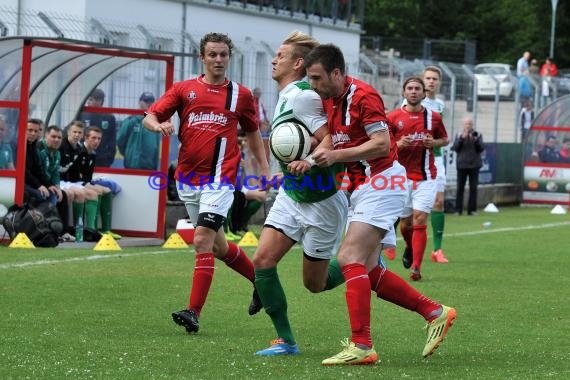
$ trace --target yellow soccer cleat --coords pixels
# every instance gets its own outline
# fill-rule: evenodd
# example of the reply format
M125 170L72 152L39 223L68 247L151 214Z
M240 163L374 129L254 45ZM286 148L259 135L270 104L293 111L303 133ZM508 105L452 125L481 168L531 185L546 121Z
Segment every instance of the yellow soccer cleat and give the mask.
M427 340L422 354L424 358L433 354L445 337L449 329L453 324L456 317L456 309L442 305L442 312L440 316L427 324L425 328L427 331Z
M362 349L356 346L354 342L350 342L348 338L341 342L344 348L340 353L322 361L322 365L360 365L375 364L378 359L378 356L374 348L366 349Z

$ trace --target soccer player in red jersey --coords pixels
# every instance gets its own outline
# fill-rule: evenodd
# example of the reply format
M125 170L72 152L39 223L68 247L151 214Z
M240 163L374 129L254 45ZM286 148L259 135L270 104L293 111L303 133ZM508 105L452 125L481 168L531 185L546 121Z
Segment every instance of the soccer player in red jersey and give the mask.
M178 135L181 143L176 174L178 195L185 203L189 218L196 227L194 238L194 247L196 252L194 273L188 307L172 314L173 320L190 332L197 332L199 328L198 318L205 303L214 273L214 258L218 258L253 283L255 279L253 265L243 250L235 244L226 241L222 226L234 199L233 192L241 157L238 141L238 123L245 132L250 148L258 162L261 176L268 176L268 165L256 117L253 95L249 89L224 77L234 48L231 40L226 34L208 33L200 40L200 57L204 66L204 74L196 78L176 83L149 108L143 122L147 129L168 136L175 132L170 118L176 111L181 119ZM250 315L259 311L262 305L256 296L249 309Z
M346 297L352 334L351 339L346 341L343 351L323 361L322 365L368 364L376 363L378 356L373 347L370 329L370 295L372 286L379 297L421 314L428 323L428 337L423 353L424 357L431 355L443 340L456 315L455 309L441 305L420 294L396 274L378 266L378 251L382 239L401 213L405 201L407 184L405 170L398 162L396 146L392 138L385 114L382 98L371 86L345 74L345 61L342 53L337 46L330 44L317 46L304 60L310 84L323 100L334 150L318 147L312 155L318 166L326 167L338 162L359 163L369 177L353 191L350 200L352 215L346 236L338 254L338 262L341 267L346 283ZM389 184L384 186L380 182Z
M408 181L408 192L404 209L401 218L400 229L406 243L406 251L411 249L413 258L410 277L414 282L421 279L421 266L427 242L427 220L435 200L437 189L436 177L437 171L434 159L434 148L440 148L448 144L447 134L440 114L423 106L422 101L425 96L425 87L422 77L409 77L404 81L403 90L403 95L406 100L406 104L391 112L388 116L394 137L397 142L399 160L406 169Z

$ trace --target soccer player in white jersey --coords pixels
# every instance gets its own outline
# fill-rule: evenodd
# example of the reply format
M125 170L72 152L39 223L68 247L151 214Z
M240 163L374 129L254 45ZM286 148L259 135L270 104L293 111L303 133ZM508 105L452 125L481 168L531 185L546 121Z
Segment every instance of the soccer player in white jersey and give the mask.
M253 258L256 288L263 305L275 328L277 337L268 348L258 351L256 355L269 356L298 354L298 348L287 316L287 301L277 273L277 264L298 241L303 245L303 282L312 293L330 289L344 282L344 278L338 265L329 265L330 260L337 251L347 218L348 204L346 196L339 190L338 175L345 167L341 163L324 168L313 166L310 159L287 163L280 162L283 178L282 185L262 230L258 246ZM304 56L319 43L315 39L296 30L286 37L272 61L272 77L277 83L279 95L272 123L272 128L284 122L293 122L301 124L311 133L313 148L319 144L331 145L327 123L321 99L303 79L305 75Z
M445 199L444 195L446 183L446 174L442 149L439 147L434 147L433 151L434 153L436 169L437 169L436 184L437 191L431 214L431 222L433 233L433 250L430 256L431 261L439 263L447 263L448 261L442 248L443 235L445 223L444 204ZM423 80L425 85L426 95L422 103L425 108L439 113L443 118L445 106L443 100L436 97L440 89L442 77L442 72L440 68L436 66L430 65L425 68L423 72Z

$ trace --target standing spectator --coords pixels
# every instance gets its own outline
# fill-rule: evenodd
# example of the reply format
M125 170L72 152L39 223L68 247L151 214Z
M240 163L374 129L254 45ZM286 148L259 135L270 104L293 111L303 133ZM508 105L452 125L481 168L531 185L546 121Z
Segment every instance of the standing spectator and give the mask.
M520 115L521 137L521 142L525 145L530 129L530 128L534 119L534 114L532 102L530 100L526 100L523 104L523 109L522 107Z
M522 57L518 59L517 64L517 75L519 78L525 75L528 75L529 71L530 52L526 51L525 50Z
M25 201L33 201L40 202L48 200L52 205L56 205L58 201L61 201L61 192L59 189L43 171L38 150L38 141L40 132L40 128L43 123L38 119L29 119L27 123L26 132L27 145L26 150L25 188Z
M96 126L102 130L103 136L100 146L97 153L97 160L95 166L110 167L114 160L116 152L116 119L112 114L89 112L82 112L78 118L83 122L85 127ZM102 107L105 99L105 92L98 88L91 93L86 102L86 106L91 107Z
M553 135L549 135L546 140L542 149L538 153L539 161L545 163L556 163L561 161L560 157L560 153L557 148L557 138Z
M124 167L132 169L142 169L155 170L158 166L160 141L160 135L147 130L141 123L144 117L141 113L140 115L133 115L125 119L121 124L117 140L119 152L124 156ZM147 92L143 92L139 98L139 107L142 111L146 111L155 100L154 94Z
M463 132L456 137L452 148L457 154L456 158L457 176L457 184L456 207L457 212L460 216L463 211L464 188L466 184L467 179L469 179L469 188L468 215L475 215L477 208L477 192L479 171L482 166L482 161L481 154L484 150L483 139L481 134L473 129L473 119L469 116L464 119Z
M407 102L399 109L391 112L388 117L397 146L399 160L406 170L408 182L406 199L401 218L400 229L406 244L406 248L403 261L406 268L411 267L410 278L415 281L421 280L421 266L427 242L427 219L432 209L438 188L436 179L438 171L435 164L434 147L440 148L448 144L447 134L440 114L424 107L422 103L425 91L423 78L417 77L410 77L405 80L403 88L403 95Z
M539 69L537 60L533 58L530 62L529 68L528 70L530 75L538 75L539 73Z
M549 101L550 97L550 88L551 78L558 75L558 70L555 64L553 62L551 57L547 57L545 62L542 66L540 70L540 76L542 77L541 88L541 108L547 105Z
M245 133L251 151L259 163L262 176L268 177L268 166L258 125L252 91L236 82L228 80L225 76L234 46L227 34L209 33L200 40L200 58L204 66L204 74L196 78L176 83L150 107L143 121L143 125L150 130L168 137L175 131L169 119L177 111L183 127L179 129L180 148L176 175L180 199L185 202L190 221L196 226L194 238L195 265L188 307L172 314L173 322L186 328L186 332L197 332L199 328L199 317L207 298L214 274L215 258L222 260L231 268L246 278L253 284L255 279L253 264L243 250L235 244L226 240L222 226L234 199L233 193L241 156L238 141L238 122ZM258 301L253 314L262 308Z
M11 145L8 140L9 140L8 135L9 129L5 119L4 115L0 115L0 169L6 169L13 170L15 169L14 162L14 156L13 151Z
M440 344L456 317L456 311L431 300L410 287L397 275L378 266L378 249L383 238L391 228L402 211L406 194L405 170L397 161L397 149L389 128L382 99L372 87L346 74L344 56L337 46L330 44L317 46L305 59L305 65L311 86L323 99L334 150L319 146L312 155L319 167L326 167L338 162L359 163L361 174L369 180L357 187L352 194L350 200L351 218L345 239L340 248L337 259L346 283L346 299L352 333L351 339L347 341L342 352L322 361L323 365L371 364L377 362L377 354L373 347L370 326L370 304L371 286L380 295L382 291L390 293L384 295L390 301L409 309L418 311L428 322L427 329L428 337L423 352L424 357L431 355ZM373 184L378 177L390 184L378 192Z

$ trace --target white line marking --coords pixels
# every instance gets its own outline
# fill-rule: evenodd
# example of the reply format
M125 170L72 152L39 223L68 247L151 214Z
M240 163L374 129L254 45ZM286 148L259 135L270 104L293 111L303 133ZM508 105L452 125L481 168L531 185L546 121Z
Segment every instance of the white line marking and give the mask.
M0 264L0 269L20 268L33 266L50 265L73 262L91 261L98 260L103 260L103 259L131 257L147 255L156 255L168 253L180 252L176 250L162 250L160 251L150 251L130 253L104 254L100 254L83 257L73 257L64 259L54 260L42 260L25 262L8 264Z
M63 263L89 261L99 260L122 257L131 257L147 255L155 255L179 252L178 250L162 250L158 251L151 251L131 253L103 254L92 255L84 257L75 257L57 260L42 260L9 264L0 264L0 269L22 268L32 266L51 265ZM448 234L444 234L445 238L487 234L494 233L511 232L515 232L538 229L553 228L568 225L570 225L570 221L564 221L566 222L549 223L545 224L493 229L492 228L479 231L474 231ZM402 238L398 236L397 240L402 240Z

